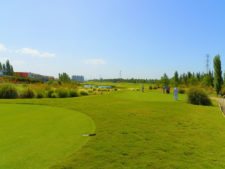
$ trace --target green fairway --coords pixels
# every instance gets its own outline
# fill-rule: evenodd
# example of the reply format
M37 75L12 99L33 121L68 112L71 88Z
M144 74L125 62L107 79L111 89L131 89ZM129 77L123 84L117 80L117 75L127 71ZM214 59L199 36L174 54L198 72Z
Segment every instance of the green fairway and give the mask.
M0 103L9 103L9 106L3 105L0 111L1 117L1 123L3 122L5 129L1 130L1 138L4 138L0 142L1 151L7 153L5 158L0 157L5 163L5 166L0 166L0 168L8 169L11 164L19 158L23 158L17 166L29 163L31 158L29 155L33 150L39 150L32 156L34 168L42 169L38 160L42 156L55 155L58 160L45 161L48 165L51 164L51 169L151 169L203 169L207 168L214 169L225 169L225 120L217 106L206 107L187 104L185 95L180 95L179 101L174 101L172 95L165 95L158 91L154 91L145 93L130 91L128 92L116 92L109 94L98 96L91 96L78 98L58 99L36 99L0 100ZM15 105L15 103L47 105L69 109L84 113L91 117L95 123L96 127L96 137L91 137L87 143L81 149L77 150L76 139L66 138L63 134L72 132L68 129L69 123L66 127L50 128L52 116L56 121L63 118L62 113L57 114L56 111L47 114L36 111L29 116L32 120L30 125L36 122L34 117L46 119L44 123L49 127L42 135L46 136L47 146L40 147L38 143L36 147L29 148L25 150L21 147L30 143L20 139L16 130L17 126L12 127L14 123L18 123L17 117L2 114L3 109L19 110L20 105ZM52 132L59 137L63 143L68 142L75 146L72 151L72 147L68 148L68 144L58 145L56 146L52 145ZM18 149L17 154L24 153L24 154L9 157L9 150ZM94 129L87 120L83 127L87 127L88 131ZM26 118L29 114L20 116L23 124L27 122ZM28 125L21 127L28 132L33 132ZM58 147L64 152L57 156L56 149ZM80 138L80 133L83 128L80 128L78 137L84 144L85 138ZM29 105L30 109L39 109L39 106L35 106ZM13 131L15 137L9 133ZM31 138L30 139L35 140L38 138ZM19 115L14 112L15 116ZM6 119L2 120L2 116ZM42 152L42 155L37 154ZM77 123L81 121L77 120ZM51 146L54 146L53 150Z
M64 158L68 156L85 144L88 138L81 135L85 133L89 133L94 131L94 125L91 119L85 115L78 112L65 109L36 105L31 105L1 104L0 109L0 169L46 169L51 165L59 163L64 160Z

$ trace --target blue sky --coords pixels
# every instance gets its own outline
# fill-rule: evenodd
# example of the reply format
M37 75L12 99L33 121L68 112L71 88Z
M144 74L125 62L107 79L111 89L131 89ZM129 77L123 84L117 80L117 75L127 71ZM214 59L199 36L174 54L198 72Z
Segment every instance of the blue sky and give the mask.
M56 76L60 72L66 72L71 75L76 74L84 75L87 79L100 77L107 78L117 78L121 69L123 78L158 78L165 72L171 77L176 69L180 74L187 71L200 72L205 71L205 57L208 53L212 59L216 54L220 54L222 62L225 65L225 14L224 10L225 4L225 0L110 0L19 0L1 1L0 10L0 62L9 59L13 63L15 71L27 71Z

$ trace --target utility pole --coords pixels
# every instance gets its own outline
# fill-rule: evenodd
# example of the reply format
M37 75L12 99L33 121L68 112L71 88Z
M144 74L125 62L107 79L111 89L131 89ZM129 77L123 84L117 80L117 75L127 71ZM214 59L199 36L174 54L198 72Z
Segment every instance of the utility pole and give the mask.
M122 79L122 70L120 70L119 74L119 78Z

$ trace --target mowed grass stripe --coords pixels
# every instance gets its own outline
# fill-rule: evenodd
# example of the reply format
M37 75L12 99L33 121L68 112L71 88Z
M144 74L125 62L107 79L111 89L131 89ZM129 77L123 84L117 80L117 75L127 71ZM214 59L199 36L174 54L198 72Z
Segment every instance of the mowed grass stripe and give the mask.
M81 135L84 133L94 132L95 128L93 121L87 116L79 112L61 108L55 108L46 106L34 105L5 104L4 104L0 104L0 109L0 168L9 169L43 169L60 162L80 148L83 145L87 142L88 138Z

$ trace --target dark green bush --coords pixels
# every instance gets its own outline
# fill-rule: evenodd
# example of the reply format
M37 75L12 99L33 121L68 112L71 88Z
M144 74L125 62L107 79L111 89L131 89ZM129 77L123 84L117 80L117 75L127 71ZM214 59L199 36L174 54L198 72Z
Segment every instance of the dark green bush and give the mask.
M212 105L210 98L209 98L205 92L201 89L191 88L188 93L188 102L195 105Z
M35 96L35 94L33 90L28 88L29 89L25 89L20 95L21 98L34 98Z
M48 98L52 98L52 95L56 92L52 89L51 89L47 91L47 96Z
M225 96L225 88L222 88L221 93L222 96Z
M56 92L54 92L51 94L51 98L57 98L58 96Z
M185 94L186 93L185 89L180 89L177 91L181 94Z
M70 90L69 95L71 97L78 97L79 95L77 91L75 90Z
M69 96L69 93L67 89L59 89L58 91L57 89L58 97L62 98L65 98Z
M81 92L80 90L80 94L81 96L85 96L89 95L88 92L82 90Z
M159 88L160 87L154 86L153 89L155 90Z
M17 98L18 97L18 93L16 88L12 85L3 85L2 87L1 85L0 92L0 98L10 99Z
M44 93L39 91L36 96L38 98L44 98Z

